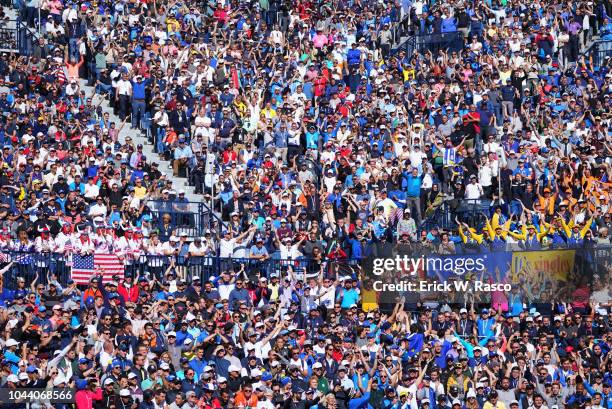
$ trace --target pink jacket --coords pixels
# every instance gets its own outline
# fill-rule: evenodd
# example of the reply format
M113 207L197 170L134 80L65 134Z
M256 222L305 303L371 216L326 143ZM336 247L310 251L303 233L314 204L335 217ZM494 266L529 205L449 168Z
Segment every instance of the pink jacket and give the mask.
M101 400L103 397L102 388L97 388L95 392L87 389L81 390L77 392L75 396L76 404L77 409L93 409L93 400Z

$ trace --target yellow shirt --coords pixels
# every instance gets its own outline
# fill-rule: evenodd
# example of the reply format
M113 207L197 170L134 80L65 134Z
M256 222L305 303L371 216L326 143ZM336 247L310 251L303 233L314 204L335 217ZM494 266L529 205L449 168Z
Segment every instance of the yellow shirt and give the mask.
M507 80L509 80L511 76L512 70L504 71L499 70L499 74L500 78L502 84L505 84Z
M167 28L168 33L178 32L180 29L180 25L177 20L173 18L170 18L166 20Z
M483 409L506 409L506 407L504 403L498 400L496 404L494 405L489 401L485 402Z
M235 100L234 104L236 108L239 112L241 117L245 117L244 116L246 113L247 109L246 105L242 102L236 102Z
M261 114L265 117L269 119L277 117L276 112L274 109L269 109L265 108L261 110Z
M270 301L275 301L278 299L279 295L279 290L280 286L279 284L275 285L269 284L268 287L269 290L271 290Z
M415 79L415 70L411 68L409 69L404 69L402 72L404 81L409 81Z
M138 199L142 199L146 196L147 190L144 186L136 186L134 189L134 197Z

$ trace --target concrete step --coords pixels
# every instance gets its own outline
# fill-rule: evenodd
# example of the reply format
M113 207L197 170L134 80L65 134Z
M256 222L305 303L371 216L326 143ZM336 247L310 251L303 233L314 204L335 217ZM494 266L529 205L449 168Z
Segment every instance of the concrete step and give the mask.
M119 135L119 142L125 143L125 137L129 135L136 145L143 144L143 154L146 156L149 163L155 162L159 164L159 170L167 175L165 176L173 181L173 187L176 191L185 190L185 197L191 202L202 202L203 196L194 194L194 187L190 186L186 178L174 177L172 174L172 164L168 161L160 160L159 156L154 150L153 145L149 143L146 134L137 129L132 129L129 122L124 126ZM107 100L105 100L101 103L102 111L109 113L110 120L114 122L119 126L122 122L120 118L114 114ZM81 82L81 89L85 91L87 96L94 94L94 88L86 85L86 83L83 79ZM100 103L100 99L104 99L102 95L95 94L92 100L93 105Z

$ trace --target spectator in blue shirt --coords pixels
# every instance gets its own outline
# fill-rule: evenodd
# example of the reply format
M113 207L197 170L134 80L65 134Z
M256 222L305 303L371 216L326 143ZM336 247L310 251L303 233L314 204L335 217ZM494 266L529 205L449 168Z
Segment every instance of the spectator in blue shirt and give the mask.
M144 120L144 115L146 107L146 101L145 103L146 93L146 88L148 81L145 81L141 75L137 75L132 82L132 129L140 128L140 121Z

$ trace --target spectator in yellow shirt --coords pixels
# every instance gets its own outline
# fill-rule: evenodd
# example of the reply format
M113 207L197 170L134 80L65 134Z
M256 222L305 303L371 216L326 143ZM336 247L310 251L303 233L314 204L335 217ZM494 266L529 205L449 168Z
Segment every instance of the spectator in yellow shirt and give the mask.
M506 409L506 407L504 403L503 402L498 400L498 395L497 391L493 390L489 394L488 400L484 403L483 408L484 409Z
M147 188L143 186L142 180L138 177L135 181L134 192L134 197L141 200L146 196L147 192Z

